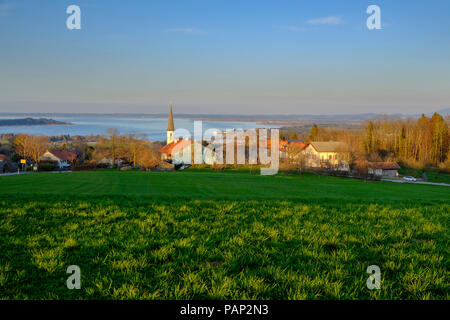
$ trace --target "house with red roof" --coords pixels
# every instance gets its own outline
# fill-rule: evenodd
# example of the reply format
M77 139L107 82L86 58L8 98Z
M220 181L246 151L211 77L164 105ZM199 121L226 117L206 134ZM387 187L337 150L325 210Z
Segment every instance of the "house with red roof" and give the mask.
M58 168L69 168L73 163L76 159L77 157L76 153L68 151L69 150L50 149L45 152L41 158L41 162L42 161L54 162Z
M295 163L299 161L303 154L304 148L305 150L306 145L303 141L299 140L286 140L286 143L282 145L280 142L280 148L281 156L282 158L286 158L288 162Z

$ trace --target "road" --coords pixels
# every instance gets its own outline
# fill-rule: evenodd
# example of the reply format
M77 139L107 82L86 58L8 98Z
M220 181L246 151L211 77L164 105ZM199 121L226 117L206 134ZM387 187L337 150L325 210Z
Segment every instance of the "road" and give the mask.
M29 174L32 172L19 172L21 173L15 172L11 172L13 173L2 173L1 172L0 177L3 176L17 175L19 174L23 175L21 174Z
M450 184L433 182L428 182L421 180L418 179L416 182L408 181L401 179L391 179L383 178L382 181L386 181L400 183L405 183L420 184L433 185L442 186L446 186L450 187Z

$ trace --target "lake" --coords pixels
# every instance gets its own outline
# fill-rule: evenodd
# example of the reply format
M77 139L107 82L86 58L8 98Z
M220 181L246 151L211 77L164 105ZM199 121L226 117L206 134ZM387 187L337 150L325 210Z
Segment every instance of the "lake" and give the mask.
M5 133L15 133L40 134L48 136L67 135L76 135L105 134L108 129L115 128L122 134L127 133L134 133L145 134L147 139L155 141L162 141L166 140L166 131L168 119L140 118L91 118L85 117L81 118L71 117L52 117L52 119L72 123L72 125L53 125L47 126L43 125L29 126L0 126L0 134ZM216 121L202 121L203 128L203 132L208 129L216 129L220 130L229 129L245 129L267 127L277 128L279 126L264 125L253 122L238 122ZM174 118L175 129L182 128L189 130L193 136L194 120L188 119L178 119ZM15 117L5 116L1 116L1 119L24 118L28 116Z

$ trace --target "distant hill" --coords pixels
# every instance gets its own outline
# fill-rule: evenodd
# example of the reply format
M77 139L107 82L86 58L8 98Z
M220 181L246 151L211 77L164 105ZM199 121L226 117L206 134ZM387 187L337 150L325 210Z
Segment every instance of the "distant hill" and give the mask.
M21 119L0 119L0 126L23 126L44 125L70 125L71 123L53 120L53 119L40 118L38 119L28 118L25 118Z
M209 121L248 121L253 122L280 121L308 121L319 120L326 121L330 120L335 121L362 121L372 119L378 119L387 115L382 114L372 113L327 115L315 114L242 114L199 114L179 113L175 113L175 118L182 119L187 119ZM165 119L168 117L168 113L157 113L153 114L137 113L108 113L104 114L100 113L36 113L29 114L11 113L0 113L0 118L2 115L6 116L49 117L63 117L68 118L72 117L101 118L120 118ZM390 114L387 116L394 118L402 118L407 116L400 114Z

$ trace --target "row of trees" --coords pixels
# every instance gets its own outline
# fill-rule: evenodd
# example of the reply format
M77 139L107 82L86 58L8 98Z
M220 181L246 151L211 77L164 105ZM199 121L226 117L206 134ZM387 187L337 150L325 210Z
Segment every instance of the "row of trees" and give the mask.
M363 150L367 154L379 153L381 156L390 154L394 156L396 160L415 166L431 165L436 166L445 162L450 157L449 152L449 138L450 138L448 125L443 117L436 113L431 117L423 115L417 120L391 120L387 119L375 121L370 121L364 126L362 142Z
M156 166L160 161L160 157L154 146L150 143L144 140L144 136L137 134L128 134L120 135L116 129L109 129L106 136L102 136L96 144L95 148L92 154L91 162L100 163L106 159L110 159L112 165L117 166L116 159L121 159L130 164L135 168L139 166L146 168L151 168Z

